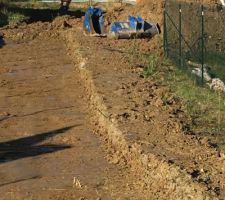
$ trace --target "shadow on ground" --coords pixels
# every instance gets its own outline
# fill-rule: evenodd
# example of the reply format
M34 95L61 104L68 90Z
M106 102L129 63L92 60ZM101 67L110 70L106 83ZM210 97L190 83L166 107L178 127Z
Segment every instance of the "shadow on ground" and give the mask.
M9 23L8 20L8 16L7 16L2 12L1 7L1 3L0 6L0 27L1 27L8 24Z
M49 22L53 21L56 17L62 15L59 11L58 9L46 9L28 8L12 7L7 9L12 12L19 13L27 17L28 18L27 23L31 23L39 21L45 22ZM73 11L67 11L66 13L62 13L64 14L77 18L83 17L85 13L82 10L78 9Z
M5 42L3 38L2 39L0 35L0 48L2 48L5 44Z
M64 133L72 128L81 125L78 125L80 124L72 126L54 130L52 131L41 133L31 136L5 142L0 143L0 163L3 163L23 158L36 156L66 149L67 149L72 147L68 145L58 144L50 144L36 145L39 143L51 137Z

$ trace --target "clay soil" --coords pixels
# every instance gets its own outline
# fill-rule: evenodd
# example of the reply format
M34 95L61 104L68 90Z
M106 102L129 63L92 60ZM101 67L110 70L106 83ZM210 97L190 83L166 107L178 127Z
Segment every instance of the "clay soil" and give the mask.
M207 139L199 137L185 129L187 119L183 111L182 102L170 92L167 86L162 83L164 75L172 69L172 65L160 70L155 75L147 79L140 77L140 72L144 69L129 62L128 53L131 46L131 41L125 40L118 41L105 38L89 37L83 35L82 26L82 18L67 16L61 16L50 22L36 22L3 28L0 30L4 37L0 44L0 131L0 185L1 199L7 200L50 199L83 199L99 200L105 199L225 199L225 155L214 148ZM157 38L150 40L136 40L137 45L144 51L149 52L156 47ZM115 15L121 12L121 16L126 14L126 7L125 10L117 10ZM156 11L155 18L161 19Z

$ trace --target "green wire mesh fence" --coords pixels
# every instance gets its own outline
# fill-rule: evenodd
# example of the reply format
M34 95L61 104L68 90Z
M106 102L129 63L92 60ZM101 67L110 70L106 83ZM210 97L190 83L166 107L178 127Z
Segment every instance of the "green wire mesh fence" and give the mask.
M205 82L209 81L209 77L213 78L215 77L220 79L225 82L225 8L217 4L209 5L202 5L197 3L174 0L170 0L165 2L164 21L164 47L165 55L171 59L176 65L197 77L198 77L202 84Z

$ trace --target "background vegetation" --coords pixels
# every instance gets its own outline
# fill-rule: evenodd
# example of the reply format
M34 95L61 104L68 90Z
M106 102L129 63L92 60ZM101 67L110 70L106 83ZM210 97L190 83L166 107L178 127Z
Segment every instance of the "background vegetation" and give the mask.
M15 5L13 4L17 1L9 0L0 0L0 27L3 26L10 24L15 24L28 20L28 17L21 13L16 11L15 9Z

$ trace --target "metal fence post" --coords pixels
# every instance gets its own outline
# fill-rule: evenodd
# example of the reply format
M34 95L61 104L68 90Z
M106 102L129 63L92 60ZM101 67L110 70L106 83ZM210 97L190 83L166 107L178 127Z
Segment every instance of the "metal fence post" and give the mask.
M205 60L204 62L205 57L204 52L204 8L202 4L201 9L201 25L202 23L201 31L201 35L202 33L201 38L201 64L202 72L201 77L202 75L201 79L202 77L202 86L204 83L204 64Z
M164 13L163 17L164 16L163 20L164 26L163 42L164 44L163 43L164 49L164 54L167 58L168 56L168 52L167 51L168 47L167 38L167 30L166 15L166 9L165 7L164 11L163 15Z
M179 63L181 67L182 65L182 13L181 4L179 4Z

